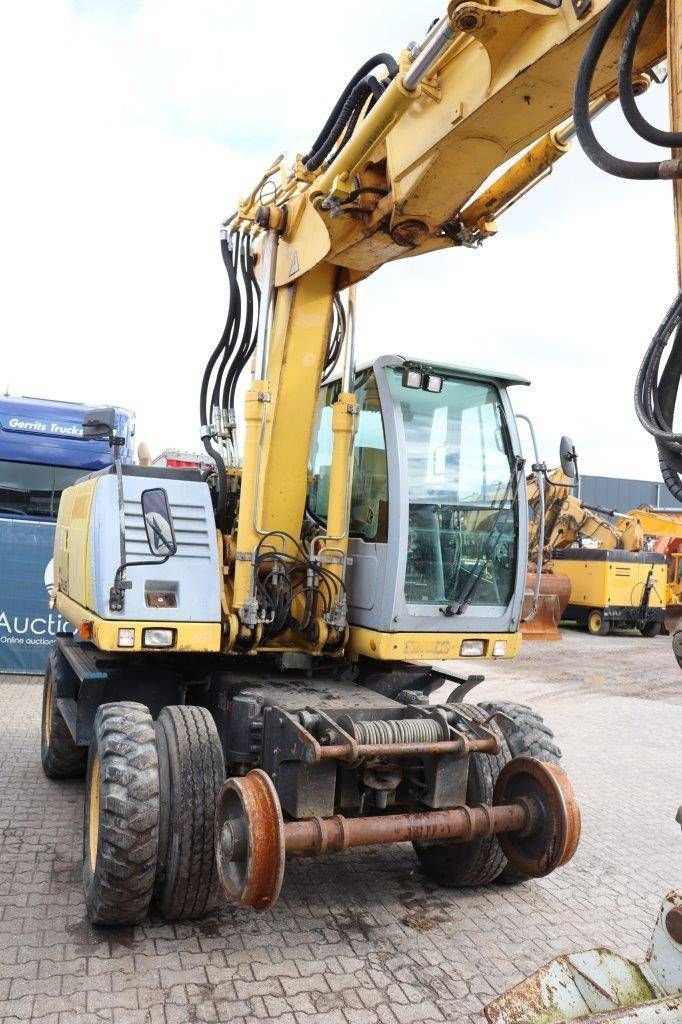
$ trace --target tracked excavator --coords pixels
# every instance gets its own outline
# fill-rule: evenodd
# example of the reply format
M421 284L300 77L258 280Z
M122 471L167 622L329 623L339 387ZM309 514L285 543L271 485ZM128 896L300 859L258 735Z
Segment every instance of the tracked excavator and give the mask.
M456 246L475 247L495 231L494 220L539 180L566 151L575 131L590 149L590 118L618 94L618 56L629 56L619 94L642 90L666 52L665 5L650 3L632 46L622 0L453 0L419 43L372 57L352 76L308 151L289 163L278 156L222 225L221 252L229 282L228 314L222 335L211 353L200 390L200 432L216 475L120 465L81 481L62 495L55 541L55 606L77 627L75 636L59 636L45 676L41 761L51 778L86 773L83 878L89 919L101 925L140 921L152 901L169 920L198 916L214 906L220 890L232 904L264 911L278 899L287 856L325 856L361 845L411 841L424 872L446 886L547 875L570 860L578 844L581 814L549 730L531 710L508 702L477 704L465 700L480 675L455 675L433 663L457 657L460 666L517 653L526 566L527 510L524 465L509 390L526 382L513 375L430 363L415 352L360 365L355 359L356 285L386 263ZM109 436L116 456L118 442L107 410L93 410L84 432ZM238 452L235 405L237 382L247 372L243 448ZM664 178L680 173L680 161L666 160L646 172ZM670 442L661 418L649 423L665 453Z

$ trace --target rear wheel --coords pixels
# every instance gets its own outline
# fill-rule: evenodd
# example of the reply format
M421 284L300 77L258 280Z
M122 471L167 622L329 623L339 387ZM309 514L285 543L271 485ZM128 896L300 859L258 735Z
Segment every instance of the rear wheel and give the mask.
M193 706L170 706L161 711L156 726L161 785L161 799L160 838L155 903L166 919L175 920L199 918L216 907L220 891L214 852L214 824L216 804L225 778L223 751L213 718L205 708Z
M142 920L147 913L152 895L157 861L159 804L159 777L157 752L153 722L149 711L144 705L132 702L100 704L95 717L86 778L83 842L83 878L87 911L91 923L105 925L133 924Z
M593 609L589 612L586 623L588 632L593 635L604 636L608 634L610 630L610 622L604 616L602 611L598 609Z
M56 695L61 674L65 672L64 658L55 644L50 651L44 679L41 730L41 760L44 773L48 778L61 779L81 777L85 771L88 748L77 746L65 721L56 703Z
M488 715L501 712L504 717L497 718L497 722L503 733L512 757L532 757L544 762L558 765L562 756L551 728L547 726L542 717L530 707L512 702L501 701L480 703L479 707ZM506 864L498 877L498 881L509 882L524 880L526 876L522 875Z
M495 835L472 840L468 842L445 841L433 843L413 843L414 847L425 874L440 884L449 887L468 887L485 885L495 880L505 867L506 859ZM491 755L480 753L470 755L467 794L467 804L492 804L494 787L500 772L510 756L505 738L494 722L489 727L499 734L502 749L499 755ZM483 722L486 716L482 710L474 705L461 705Z
M662 627L662 623L659 621L649 621L642 626L640 630L643 637L650 638L656 637L661 633Z

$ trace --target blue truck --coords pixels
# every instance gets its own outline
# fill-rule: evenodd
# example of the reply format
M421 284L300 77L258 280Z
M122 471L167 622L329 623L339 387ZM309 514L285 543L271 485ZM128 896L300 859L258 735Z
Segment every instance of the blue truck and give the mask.
M42 673L55 633L69 627L48 605L52 587L52 559L55 525L61 492L83 475L110 465L112 461L111 450L106 440L84 438L82 424L89 405L36 398L0 396L0 672ZM132 463L135 425L134 414L118 407L115 411L116 433L125 440L120 450L123 462Z

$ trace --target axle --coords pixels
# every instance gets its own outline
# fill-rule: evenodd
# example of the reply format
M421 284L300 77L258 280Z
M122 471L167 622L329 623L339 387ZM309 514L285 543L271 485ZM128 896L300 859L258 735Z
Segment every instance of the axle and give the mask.
M346 818L339 814L326 819L318 818L284 823L285 853L298 855L340 852L356 846L386 844L410 841L426 842L446 839L468 841L475 838L503 832L523 832L532 827L541 810L532 801L499 806L479 805L471 807L459 807L447 810L366 817Z
M281 887L286 855L320 855L345 851L353 847L411 841L421 843L466 843L482 837L497 835L509 862L525 877L547 874L572 858L580 835L580 813L570 782L560 768L524 756L511 759L499 775L492 804L347 818L339 814L326 818L316 817L285 822L277 792L271 779L262 769L254 769L243 777L228 778L219 797L215 825L216 860L223 890L230 902L264 911L276 901Z

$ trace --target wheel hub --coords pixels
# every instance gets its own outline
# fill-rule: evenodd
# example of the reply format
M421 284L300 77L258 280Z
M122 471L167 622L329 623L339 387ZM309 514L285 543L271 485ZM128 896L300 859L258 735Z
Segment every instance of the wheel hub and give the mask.
M96 754L93 760L91 772L89 792L88 837L88 847L91 871L95 874L99 836L100 798L100 756Z
M52 727L52 710L53 688L52 676L48 675L47 680L45 702L45 741L48 748L50 743Z

